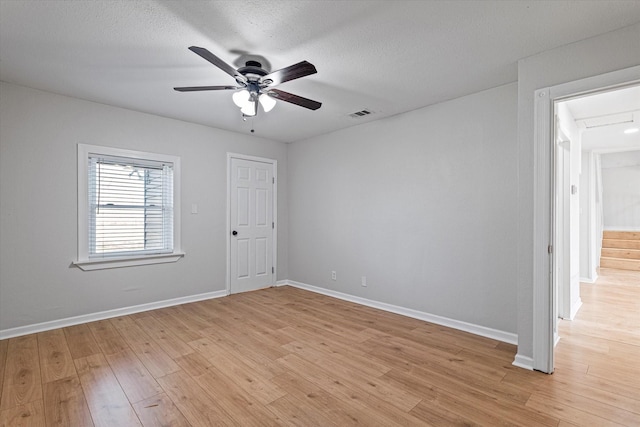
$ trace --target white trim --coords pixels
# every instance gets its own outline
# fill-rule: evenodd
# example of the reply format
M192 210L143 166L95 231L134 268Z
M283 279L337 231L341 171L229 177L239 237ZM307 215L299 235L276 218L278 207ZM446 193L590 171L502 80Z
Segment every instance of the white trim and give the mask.
M278 186L277 165L277 160L267 158L228 152L227 153L227 196L226 235L227 261L226 263L227 271L225 279L226 283L226 289L227 293L231 292L230 286L231 278L231 205L231 184L232 180L231 169L231 158L239 159L271 164L273 177L275 181L273 184L272 203L272 220L274 224L272 239L272 262L274 271L271 275L271 283L276 283L277 273L277 237L279 224L277 213L277 190Z
M2 330L0 330L0 340L65 327L121 316L178 305L199 301L223 297L228 295L227 291L222 290L166 300L115 309L46 322Z
M78 226L77 230L78 248L77 259L71 263L86 271L92 270L154 264L177 261L185 255L181 250L181 176L180 157L167 154L145 152L109 147L84 144L77 144L77 207L78 217L77 222ZM90 154L94 154L141 159L163 162L171 162L173 166L173 250L170 254L147 255L137 255L107 259L89 259L89 251L87 234L88 230L88 208L87 204L88 182L87 160Z
M546 173L534 179L534 204L533 243L534 247L533 262L533 279L534 283L533 304L534 319L537 315L547 320L544 324L533 328L533 368L547 373L553 373L553 349L550 345L554 331L554 325L552 313L555 312L553 288L548 281L552 278L552 257L549 253L548 247L553 244L554 230L551 230L554 204L554 195L553 186L555 170L553 166L554 151L552 149L555 145L553 134L553 105L549 95L550 89L546 88L535 92L534 127L534 170L544 169ZM536 292L536 283L547 283L545 287Z
M533 359L529 357L518 354L516 354L514 361L513 360L512 365L518 367L529 370L533 371Z
M598 277L597 273L594 278L586 278L580 277L580 282L584 283L593 284L597 281Z
M577 302L576 302L573 304L572 305L570 315L570 319L568 320L574 320L574 319L577 314L579 310L582 306L583 304L581 298L578 298Z
M285 280L279 280L281 281L276 281L274 285L276 287L286 286L289 285L289 281Z
M515 345L517 342L517 334L507 332L440 316L416 310L364 298L294 281L289 280L285 281L277 282L278 286L287 285L332 297L362 305L386 311L444 326Z
M186 254L182 252L172 252L174 253L164 254L150 255L127 257L82 260L74 261L73 264L84 271L91 271L101 269L117 268L124 267L176 262Z
M554 191L551 185L554 173L553 162L550 153L554 140L552 131L554 122L552 114L554 101L576 97L637 84L640 80L640 65L624 69L541 89L535 92L534 119L534 172L533 265L533 368L548 373L553 372L553 323L556 316L553 295L553 280L548 247L553 238L554 217L551 207L554 199Z
M640 227L617 226L604 226L603 230L608 231L621 231L636 232L640 231Z

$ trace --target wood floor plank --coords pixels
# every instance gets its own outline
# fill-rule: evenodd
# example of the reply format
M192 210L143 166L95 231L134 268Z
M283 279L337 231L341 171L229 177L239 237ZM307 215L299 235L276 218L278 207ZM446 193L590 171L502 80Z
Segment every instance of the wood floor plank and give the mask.
M162 310L164 314L157 316L154 311L154 317L159 324L176 335L182 338L183 341L188 342L199 339L203 337L188 321L186 322L180 316L174 316L168 307ZM205 328L212 325L207 324Z
M547 398L548 400L577 409L586 414L591 414L605 419L621 425L632 425L637 424L640 419L640 414L624 410L606 403L601 402L595 399L577 394L567 390L547 390L543 391L539 391L536 395Z
M0 340L0 399L3 388L4 378L8 349L8 340Z
M42 400L36 400L32 402L12 407L12 408L0 411L0 427L45 427L46 425L43 404Z
M260 426L278 426L278 417L274 414L266 409L261 403L255 402L252 394L248 393L241 387L236 384L223 373L214 367L207 373L195 378L196 382L211 395L214 400L237 422L237 425L262 427Z
M189 423L167 395L163 393L138 402L132 405L144 427L192 427Z
M6 362L2 392L0 403L0 410L8 409L19 405L23 405L37 400L42 401L42 387L37 340L36 334L9 339L8 344Z
M131 403L135 403L142 400L155 396L162 392L162 389L141 361L137 357L132 350L127 349L120 352L108 355L104 355L118 381L123 390Z
M76 373L71 354L68 347L65 335L62 329L54 330L43 332L37 334L38 344L40 359L42 382L45 383L69 377L75 377Z
M211 363L215 367L225 372L239 386L244 390L252 395L254 399L264 404L267 404L286 394L276 386L272 384L269 377L265 376L238 358L224 352L221 352L213 342L205 338L190 343L195 349L203 354Z
M345 378L333 371L326 371L312 363L303 359L299 355L292 354L279 359L280 363L287 367L288 372L279 378L281 380L283 376L294 374L330 393L334 397L353 406L370 413L380 419L381 423L400 423L404 425L423 425L419 420L406 413L421 401L421 397L407 393L400 389L385 385L383 382L376 382L372 379L370 383L360 384ZM402 396L406 398L406 402L401 401Z
M486 386L477 383L469 387L462 386L464 382L441 373L428 370L421 372L422 368L416 367L414 371L405 372L393 370L384 375L400 384L409 385L411 389L422 389L428 391L430 398L425 399L436 403L450 411L479 423L491 425L496 422L494 418L496 413L501 414L502 419L508 419L512 423L526 426L531 424L543 426L555 426L558 421L555 417L549 416L533 408L526 408L523 402L511 399L508 393L502 393L494 388L494 385Z
M302 407L308 407L307 410L313 413L319 412L323 413L339 425L343 426L348 425L369 425L373 426L382 425L392 426L401 424L398 422L389 423L388 420L382 420L370 412L362 409L359 406L351 405L334 396L311 382L297 375L286 373L274 379L281 388L291 395L302 401Z
M288 426L306 427L313 426L340 426L336 420L332 419L321 411L310 405L306 404L305 399L300 399L294 396L288 394L270 403L267 408L280 419L282 423Z
M421 420L427 425L440 426L450 425L461 426L478 426L481 425L468 419L439 405L436 401L429 401L423 400L410 411L411 415Z
M90 330L95 340L104 355L114 354L125 350L129 348L128 344L109 320L107 319L86 324Z
M194 427L225 426L232 426L236 425L235 420L216 402L210 398L209 394L186 374L182 370L157 379L165 391L165 392L171 399L190 424Z
M178 366L154 340L141 330L133 321L126 326L128 327L118 330L119 333L152 375L156 378L181 370Z
M215 327L202 330L201 333L206 336L206 341L210 343L209 351L210 357L216 357L215 354L222 352L233 356L252 368L266 378L270 378L278 375L282 373L281 369L275 361L273 355L277 353L278 357L288 353L276 344L277 352L267 350L264 346L254 345L248 346L244 345L245 341L241 343L234 341L234 335ZM205 343L201 340L197 340L191 343Z
M212 369L213 365L209 360L200 353L195 352L175 359L174 360L183 371L192 377L196 377L207 373Z
M554 374L554 381L550 381L543 384L536 389L539 391L549 393L563 390L564 391L593 399L600 402L640 416L640 384L636 387L626 387L619 383L606 379L585 375L578 376L574 375L565 375L565 376Z
M373 360L369 357L361 356L352 353L347 356L344 351L338 350L336 346L325 342L303 342L297 341L282 346L282 348L301 355L312 361L316 361L320 364L330 363L335 366L335 369L344 370L349 375L355 375L377 377L383 375L391 369L382 363Z
M571 422L583 426L619 427L621 424L616 423L593 414L587 413L568 405L548 399L548 397L541 394L535 393L527 403L527 407L533 408L567 422Z
M63 329L72 358L75 359L101 353L101 349L87 325L88 324L82 324L63 328Z
M164 327L152 317L146 316L147 317L140 318L135 322L144 332L152 338L169 357L174 358L180 357L194 352L194 350L185 342L169 330Z
M46 422L47 426L84 426L89 427L94 425L89 411L79 379L75 376L48 382L44 385L44 406Z
M95 426L137 426L141 425L123 390L117 380L104 356L100 354L76 359L75 364L89 409Z

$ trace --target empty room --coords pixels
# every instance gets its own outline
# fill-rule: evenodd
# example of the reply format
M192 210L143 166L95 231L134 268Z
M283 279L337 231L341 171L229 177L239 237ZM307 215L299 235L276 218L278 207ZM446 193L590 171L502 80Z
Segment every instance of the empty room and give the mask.
M637 426L640 421L640 225L638 167L640 141L640 1L588 1L164 1L52 1L0 0L0 426L212 426L216 425L379 426L515 425L520 426Z

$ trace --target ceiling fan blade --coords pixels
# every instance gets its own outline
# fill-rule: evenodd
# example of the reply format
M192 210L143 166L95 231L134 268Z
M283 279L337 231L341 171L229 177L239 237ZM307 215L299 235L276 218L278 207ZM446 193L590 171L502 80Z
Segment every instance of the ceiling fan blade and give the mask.
M189 49L225 72L236 79L246 83L246 77L238 72L238 71L206 49L201 47L194 46L190 46Z
M271 89L266 93L270 96L276 99L287 102L307 108L312 110L316 110L321 107L322 103L306 98L286 92L276 89Z
M231 86L199 86L195 87L174 87L174 90L181 92L199 91L222 90L232 90L241 89L241 87Z
M307 61L303 61L282 69L274 71L268 74L261 79L262 81L270 86L274 86L285 82L303 77L309 75L317 73L316 67ZM271 83L267 83L270 79Z

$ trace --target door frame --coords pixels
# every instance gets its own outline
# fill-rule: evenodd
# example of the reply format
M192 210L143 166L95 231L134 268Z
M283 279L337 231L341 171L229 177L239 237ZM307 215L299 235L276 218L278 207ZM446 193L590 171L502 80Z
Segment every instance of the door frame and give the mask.
M227 187L226 218L226 245L227 259L226 266L227 270L226 275L226 294L231 295L230 283L231 281L231 194L232 173L231 166L232 159L238 159L263 163L272 165L273 186L272 201L272 217L274 223L272 241L272 261L274 269L271 276L272 284L276 284L277 272L277 240L278 228L277 205L277 189L278 185L277 168L277 160L273 159L236 153L227 152Z
M535 91L534 120L534 157L533 270L533 341L532 368L547 373L552 373L554 369L554 322L557 317L555 302L555 273L554 263L556 256L552 249L556 232L555 203L555 170L554 165L555 131L554 102L634 85L640 84L640 65L624 69L541 89Z

